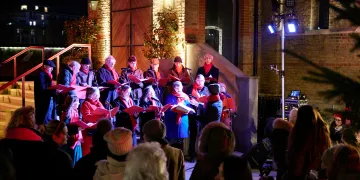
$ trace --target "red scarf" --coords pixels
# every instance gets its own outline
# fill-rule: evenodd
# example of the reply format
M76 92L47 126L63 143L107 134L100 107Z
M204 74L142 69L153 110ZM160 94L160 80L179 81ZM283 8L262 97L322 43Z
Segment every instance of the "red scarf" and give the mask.
M155 71L156 79L161 79L161 75L159 71Z
M192 92L191 94L193 94L191 95L197 98L200 98L201 97L198 91L202 89L204 87L199 86L196 82L195 84L194 82Z
M205 76L207 74L208 74L213 64L212 63L212 62L209 64L204 63Z
M179 74L182 72L183 66L182 65L179 67L175 67L175 71Z
M87 68L83 68L83 67L82 65L80 70L86 74L88 75L89 71L89 69Z
M177 104L182 103L184 103L185 100L189 100L189 98L186 94L182 92L178 93L174 91L172 93L175 97L176 95L177 100ZM181 120L182 113L177 113L176 120L176 124L180 124Z
M76 84L76 74L74 72L74 68L76 67L74 67L72 68L73 72L70 84L70 86L75 86Z
M51 86L55 85L54 84L53 81L53 77L52 73L50 73L47 71L46 71L44 67L40 69L47 74L51 81Z
M227 97L224 93L220 93L220 98L221 100L225 100Z
M119 79L119 77L117 73L114 68L111 68L105 64L104 67L108 70L112 72L113 77L115 81L118 81Z
M126 100L122 97L120 97L120 100L125 104L126 108L130 108L130 107L134 106L134 104L133 100L129 97L128 102L126 102ZM129 114L130 118L130 119L132 123L133 130L135 130L136 126L137 126L137 122L134 116Z

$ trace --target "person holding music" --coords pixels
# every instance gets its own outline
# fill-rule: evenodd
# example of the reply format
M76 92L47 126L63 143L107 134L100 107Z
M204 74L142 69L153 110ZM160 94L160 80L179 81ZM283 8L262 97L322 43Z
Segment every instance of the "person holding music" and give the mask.
M81 112L83 116L82 121L87 124L88 128L84 129L82 132L84 143L83 141L82 148L83 156L87 155L90 151L90 148L92 144L92 135L94 132L94 128L95 130L94 124L96 124L99 119L108 117L108 115L107 111L101 111L104 113L96 114L95 113L98 108L101 109L106 110L102 104L99 100L100 96L100 93L98 88L90 87L86 89L86 98L84 102L81 107Z
M119 86L115 83L120 81L120 77L118 73L116 72L115 68L116 60L113 56L109 55L105 60L105 64L98 70L97 79L98 85L102 86L107 87L109 87L101 91L100 98L100 102L107 108L109 107L109 103L115 99L117 98L116 88Z
M142 82L139 82L139 83L131 81L129 77L130 75L134 76L139 79L144 79L142 70L138 69L137 64L137 60L136 56L133 55L128 58L128 67L123 69L121 73L121 80L120 78L121 83L130 83L130 86L132 90L131 95L131 96L137 106L139 103L139 101L142 95L142 90L143 86L144 86Z
M165 77L163 73L159 71L159 59L155 58L153 58L152 60L151 58L151 63L150 68L146 71L144 73L144 77L147 78L152 78L155 80L150 84L145 84L145 87L149 85L151 85L155 92L157 99L159 99L161 103L162 101L163 103L163 88L165 87L160 87L159 84L159 80Z
M40 126L41 125L45 125L50 121L54 119L56 119L57 114L56 111L56 100L57 96L56 94L56 90L50 90L49 87L53 86L53 77L52 72L55 67L55 65L53 61L49 60L44 60L43 65L40 71L36 77L34 83L34 90L35 110L36 124Z
M123 127L128 129L132 131L133 133L133 145L135 146L137 143L136 135L136 131L138 126L138 113L130 114L124 111L126 109L136 105L131 97L131 93L132 89L129 85L122 85L124 86L120 86L117 90L118 93L118 97L113 101L111 103L112 108L119 107L119 109L115 116L116 121L115 122L115 127Z
M187 68L184 67L182 63L183 63L181 57L177 56L174 59L174 63L173 67L169 70L168 74L176 78L178 78L177 80L181 81L181 82L183 85L183 87L187 87L190 82L190 76L188 71ZM174 82L174 80L173 78L171 82Z
M222 116L221 117L221 122L225 124L229 127L231 127L231 122L237 110L236 104L229 93L227 93L227 89L225 84L223 83L219 83L220 87L220 98L223 104Z
M170 109L165 112L165 118L164 122L167 128L166 136L172 146L180 149L183 150L183 140L184 138L188 138L189 134L188 130L189 130L188 114L183 112ZM183 106L191 108L190 104L190 100L188 96L183 91L183 86L181 82L179 81L175 81L172 85L172 90L171 94L168 95L166 99L165 104L177 105L179 104Z
M163 106L159 99L157 98L154 90L152 86L146 86L148 87L144 88L143 95L140 100L140 107L147 109L151 106L155 106L159 108L158 109L157 111L148 111L141 113L140 114L140 130L141 136L139 137L143 138L143 134L142 129L143 125L147 122L154 119L160 120L163 115L160 111L162 109L159 109Z
M188 153L189 156L185 158L191 162L195 160L196 156L195 146L196 144L196 140L200 132L199 127L200 129L200 124L201 116L203 116L204 111L204 107L200 105L200 107L198 106L191 106L196 110L196 114L189 114L189 123L190 139ZM205 79L203 75L199 74L196 78L195 82L187 89L187 94L189 95L190 99L194 99L199 102L204 103L206 102L204 102L210 94L207 87L205 85Z
M204 56L204 65L197 70L197 75L200 74L204 75L205 79L206 77L206 83L204 84L208 85L212 83L216 83L218 82L219 74L219 69L214 66L212 62L213 61L213 57L211 54L207 53Z
M81 67L80 66L80 70L77 74L76 80L79 85L82 86L87 87L98 86L96 79L96 76L94 71L90 69L91 63L90 59L88 58L83 58L80 63ZM79 108L85 100L86 99L79 99L79 104L80 102ZM82 116L80 112L80 108L79 109L80 120L82 117Z

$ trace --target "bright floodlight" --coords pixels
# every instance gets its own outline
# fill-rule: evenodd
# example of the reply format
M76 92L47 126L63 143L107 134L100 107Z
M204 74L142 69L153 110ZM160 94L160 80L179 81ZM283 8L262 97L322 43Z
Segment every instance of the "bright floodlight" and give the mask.
M272 25L268 25L268 28L271 34L275 33L275 30L273 26Z
M296 27L295 23L288 23L288 31L291 33L295 33L296 31Z

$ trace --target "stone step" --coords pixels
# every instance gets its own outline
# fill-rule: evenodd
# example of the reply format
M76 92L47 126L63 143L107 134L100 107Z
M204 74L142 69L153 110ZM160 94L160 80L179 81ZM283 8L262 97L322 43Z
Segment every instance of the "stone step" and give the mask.
M0 139L3 138L4 138L5 134L5 130L7 126L13 112L14 111L0 111ZM0 108L2 107L2 103L0 103ZM9 108L8 106L7 108Z
M21 97L22 95L22 90L20 89L10 89L9 91L9 95L17 97ZM28 99L32 99L33 101L34 97L34 91L32 90L25 90L25 98Z
M5 103L16 106L21 107L22 105L22 99L23 98L9 95L0 95L0 102ZM25 105L28 106L34 106L34 99L30 99L26 98L25 101ZM8 110L12 110L10 109L4 109L5 111Z
M25 84L25 90L32 90L33 92L34 88L34 82L32 81L26 81ZM17 88L21 89L22 88L22 84L20 80L18 83L18 85L19 87Z

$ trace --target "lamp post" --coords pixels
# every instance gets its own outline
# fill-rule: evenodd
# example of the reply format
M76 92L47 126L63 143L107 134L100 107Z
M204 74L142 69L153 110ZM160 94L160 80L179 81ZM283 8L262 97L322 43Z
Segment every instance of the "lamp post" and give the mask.
M97 9L98 1L99 0L90 0L89 3L90 9L94 11L95 10Z
M287 25L289 34L290 33L295 33L297 28L297 24L298 22L295 16L292 12L292 8L296 7L295 6L295 0L280 0L280 2L276 1L273 0L273 6L278 6L272 9L278 10L277 9L280 11L274 17L273 15L273 19L278 20L280 19L280 22L276 22L272 21L268 28L271 34L275 33L277 31L281 31L281 70L277 69L277 66L271 65L271 70L273 70L277 72L281 76L282 100L281 98L282 119L285 119L285 51L284 53L285 45L285 27L286 21L288 18ZM286 14L285 11L285 5L286 3L286 7L291 8L290 13Z

